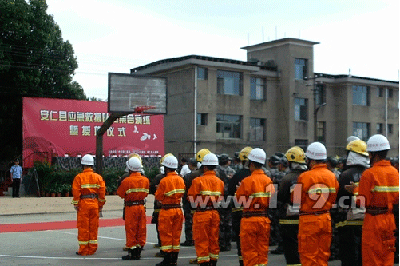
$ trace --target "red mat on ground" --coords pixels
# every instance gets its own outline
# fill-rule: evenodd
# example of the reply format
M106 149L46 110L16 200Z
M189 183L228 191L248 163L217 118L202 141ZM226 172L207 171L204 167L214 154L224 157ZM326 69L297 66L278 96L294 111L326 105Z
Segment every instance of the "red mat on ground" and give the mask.
M45 222L37 223L15 224L0 224L0 233L13 232L24 232L39 231L52 230L69 229L76 228L77 224L76 220L71 220L69 221L63 221ZM122 218L112 219L104 219L100 218L99 223L99 227L105 227L124 226L125 222ZM147 215L147 224L151 223L151 217Z

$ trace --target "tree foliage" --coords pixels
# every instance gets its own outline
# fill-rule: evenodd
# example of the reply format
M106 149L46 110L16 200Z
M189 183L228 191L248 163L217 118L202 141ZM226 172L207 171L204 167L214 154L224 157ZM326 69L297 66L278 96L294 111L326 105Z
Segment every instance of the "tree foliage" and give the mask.
M77 62L72 46L68 41L64 41L61 35L61 31L51 15L47 14L47 5L45 0L32 0L28 2L24 0L0 0L0 119L1 133L0 144L3 150L0 154L0 159L9 158L21 154L22 130L22 97L43 97L77 99L87 99L82 88L77 82L72 81L74 72L77 67Z

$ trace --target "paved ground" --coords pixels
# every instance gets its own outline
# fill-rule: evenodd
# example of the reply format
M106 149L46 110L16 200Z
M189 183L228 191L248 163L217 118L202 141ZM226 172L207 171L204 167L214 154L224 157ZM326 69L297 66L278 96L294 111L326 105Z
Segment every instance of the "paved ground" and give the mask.
M99 249L95 255L88 257L81 257L76 255L77 245L76 215L70 203L72 198L36 198L24 197L18 198L0 197L0 265L94 265L98 266L105 265L141 265L145 266L157 264L161 259L154 256L157 251L153 246L156 241L155 225L147 224L147 242L140 261L122 261L120 257L127 253L121 250L125 243L125 233L121 217L122 201L118 196L107 196L107 201L103 211L103 216L99 230ZM221 253L218 265L230 265L235 266L239 265L237 258L235 244L234 250ZM188 260L195 257L195 251L193 247L182 247L177 265L189 265ZM269 265L275 266L286 265L283 255L275 255L269 254ZM146 213L149 217L152 212L153 196L148 197ZM329 266L336 266L340 265L339 261L329 262Z

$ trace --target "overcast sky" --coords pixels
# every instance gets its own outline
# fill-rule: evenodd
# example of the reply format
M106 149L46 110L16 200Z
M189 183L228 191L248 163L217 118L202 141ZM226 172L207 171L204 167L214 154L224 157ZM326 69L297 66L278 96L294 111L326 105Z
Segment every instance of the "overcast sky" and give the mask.
M53 15L55 22L60 26L63 38L71 42L78 60L78 67L74 79L81 84L87 96L106 99L108 87L108 72L129 73L131 68L147 64L162 59L193 54L241 60L246 62L246 52L241 47L282 38L298 38L321 43L314 47L314 71L332 74L348 74L350 69L352 75L397 81L399 73L399 0L295 0L291 1L283 0L195 0L158 1L144 0L47 0L49 14Z

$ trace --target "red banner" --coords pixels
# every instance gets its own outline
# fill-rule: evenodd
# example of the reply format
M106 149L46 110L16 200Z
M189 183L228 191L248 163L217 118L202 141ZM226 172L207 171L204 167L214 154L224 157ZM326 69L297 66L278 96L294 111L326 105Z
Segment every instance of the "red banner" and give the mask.
M88 154L96 155L96 135L97 131L108 117L106 102L86 101L44 98L32 98L24 97L23 102L23 167L28 168L33 166L33 162L41 157L48 159L56 156L60 157L69 156L73 157ZM158 156L164 154L164 115L131 114L118 119L107 131L103 137L103 151L105 156L126 156L134 152L144 156Z

